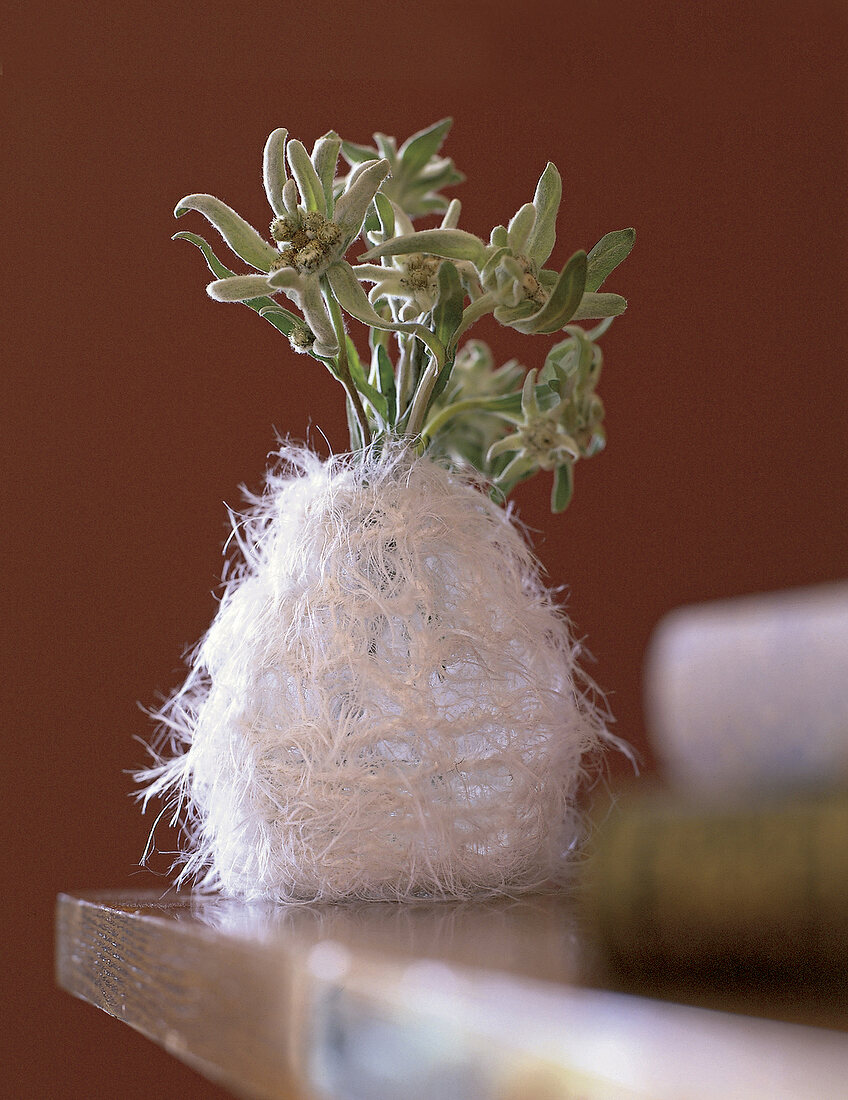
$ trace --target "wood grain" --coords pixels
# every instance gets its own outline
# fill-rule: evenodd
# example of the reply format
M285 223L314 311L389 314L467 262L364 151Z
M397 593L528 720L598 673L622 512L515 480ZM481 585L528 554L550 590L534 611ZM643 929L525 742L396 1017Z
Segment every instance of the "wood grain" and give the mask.
M247 941L220 935L191 918L191 909L185 900L158 899L155 895L131 900L122 896L76 898L60 895L57 906L57 982L64 988L132 1026L210 1078L232 1086L245 1095L292 1097L286 1053L280 1038L286 1034L284 1011L290 985L284 956L277 953L271 961Z

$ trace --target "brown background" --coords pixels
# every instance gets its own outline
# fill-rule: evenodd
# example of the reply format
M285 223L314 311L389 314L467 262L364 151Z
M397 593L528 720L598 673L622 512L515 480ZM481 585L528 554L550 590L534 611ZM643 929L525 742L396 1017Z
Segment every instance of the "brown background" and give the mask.
M810 2L485 4L250 4L173 6L130 3L43 4L30 0L4 45L2 95L5 176L4 355L14 386L7 394L4 587L9 650L4 662L4 917L9 999L2 1032L12 1043L6 1092L16 1097L209 1097L221 1094L132 1032L51 988L51 909L58 889L161 884L135 869L150 826L131 801L127 769L141 762L148 723L138 706L177 686L181 653L209 624L225 529L224 501L238 503L240 482L258 486L275 429L300 437L318 423L338 449L346 442L336 385L248 311L208 300L203 260L189 245L170 242L172 205L185 193L211 190L260 225L269 218L260 184L260 151L269 129L282 124L309 144L329 127L362 142L377 128L401 137L449 113L457 119L447 147L465 173L463 226L482 235L528 200L548 156L561 168L566 186L555 261L614 227L637 226L637 249L613 279L631 307L605 338L609 448L579 469L575 502L563 519L549 519L544 477L518 496L524 521L545 531L536 544L553 582L570 586L570 610L597 658L593 673L610 694L621 732L649 756L640 711L640 665L657 618L679 603L844 577L847 571L845 435L845 21L841 3ZM500 354L540 365L544 342L481 326ZM204 231L198 215L179 226Z

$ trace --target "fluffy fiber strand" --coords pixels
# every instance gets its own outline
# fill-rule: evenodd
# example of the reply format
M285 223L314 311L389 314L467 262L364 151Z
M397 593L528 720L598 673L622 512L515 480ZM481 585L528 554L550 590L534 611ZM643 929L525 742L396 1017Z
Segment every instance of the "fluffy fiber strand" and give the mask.
M241 897L281 900L444 898L526 890L561 880L580 828L573 801L586 758L608 736L588 684L579 673L567 619L540 579L538 562L514 522L473 483L429 460L398 451L324 462L308 451L284 447L263 494L234 528L242 560L227 576L219 611L195 653L186 683L161 712L163 735L154 766L139 775L145 799L164 797L188 835L179 879Z

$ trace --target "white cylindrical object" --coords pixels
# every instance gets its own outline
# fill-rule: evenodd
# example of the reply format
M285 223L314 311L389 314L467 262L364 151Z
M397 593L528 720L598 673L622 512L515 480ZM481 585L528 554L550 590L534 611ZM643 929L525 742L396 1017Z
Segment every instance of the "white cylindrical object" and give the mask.
M659 758L676 784L708 791L767 787L848 777L848 581L681 608L667 615L657 628L649 648L645 679L645 698L649 732Z

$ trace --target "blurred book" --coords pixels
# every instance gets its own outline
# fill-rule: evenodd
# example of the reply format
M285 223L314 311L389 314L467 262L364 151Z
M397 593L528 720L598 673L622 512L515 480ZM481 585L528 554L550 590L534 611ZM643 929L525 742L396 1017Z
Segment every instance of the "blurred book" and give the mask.
M848 971L848 790L840 788L708 801L671 793L644 795L614 805L596 831L587 868L585 900L591 924L607 958L627 968L666 965L695 970L716 967L790 971L822 976Z

